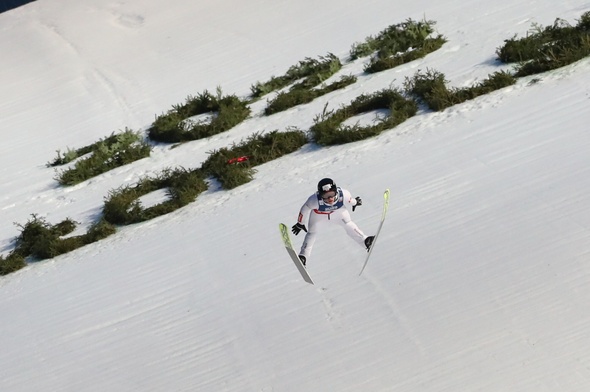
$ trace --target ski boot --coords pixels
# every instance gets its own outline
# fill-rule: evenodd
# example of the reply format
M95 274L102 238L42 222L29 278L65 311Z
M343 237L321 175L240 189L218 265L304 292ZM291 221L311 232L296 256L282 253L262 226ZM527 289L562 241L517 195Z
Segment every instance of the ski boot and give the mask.
M364 241L367 251L367 253L370 249L375 237L373 236L368 236Z

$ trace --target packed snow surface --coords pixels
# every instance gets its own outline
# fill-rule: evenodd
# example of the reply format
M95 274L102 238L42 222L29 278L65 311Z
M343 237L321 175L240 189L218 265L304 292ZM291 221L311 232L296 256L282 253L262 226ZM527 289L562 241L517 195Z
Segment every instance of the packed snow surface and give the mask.
M253 181L227 192L214 184L187 207L144 223L121 228L114 236L59 257L33 264L0 280L0 391L42 391L484 391L577 392L590 390L590 62L589 58L568 67L519 81L516 85L436 113L425 110L399 126L362 142L325 148L310 143L294 153L259 167ZM361 94L401 85L418 70L436 69L455 87L469 86L499 70L511 68L496 61L495 50L515 34L523 37L535 23L546 26L559 17L572 23L590 8L588 0L485 1L367 0L156 1L40 0L0 15L0 133L0 214L0 250L5 256L13 247L19 228L34 213L54 224L68 217L79 222L82 233L98 218L107 192L167 167L198 168L212 150L230 146L256 132L283 131L293 126L306 131L325 107L338 108ZM276 115L262 116L265 99L252 105L253 116L228 132L178 146L156 145L151 156L70 188L57 185L54 169L46 167L60 149L83 147L122 129L146 130L157 115L205 90L248 96L252 84L283 73L298 61L333 53L345 63L340 75L358 75L355 85ZM304 283L281 244L277 223L294 224L301 205L314 190L318 179L328 176L364 200L352 217L368 235L377 230L384 188L392 191L389 214L366 270L358 277L366 253L337 226L323 231L307 264L316 286ZM432 20L448 41L440 50L412 63L369 76L362 71L367 58L348 63L350 45L408 18Z

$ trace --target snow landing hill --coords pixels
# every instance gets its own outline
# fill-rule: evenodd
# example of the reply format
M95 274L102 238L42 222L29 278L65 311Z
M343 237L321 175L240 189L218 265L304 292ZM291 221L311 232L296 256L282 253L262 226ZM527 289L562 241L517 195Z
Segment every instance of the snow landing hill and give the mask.
M590 59L562 69L519 81L516 85L436 113L426 111L373 139L327 149L310 144L294 153L259 167L254 181L227 192L214 185L192 204L166 216L122 229L105 240L0 278L0 391L355 391L440 392L444 391L577 392L590 390L590 130ZM494 50L515 34L524 36L534 23L549 25L558 17L572 22L590 8L588 0L485 1L353 0L156 1L40 0L0 15L0 161L0 244L3 254L11 250L21 224L34 212L54 223L69 217L79 222L82 233L99 215L108 191L170 166L198 167L213 149L229 146L256 132L310 127L325 105L335 109L361 94L403 84L404 78L428 67L442 72L454 87L468 86L501 69ZM370 76L362 74L365 59L346 64L341 73L359 76L357 84L274 116L261 116L265 101L253 104L253 117L226 133L179 146L157 145L150 157L72 187L59 187L46 163L55 157L55 150L88 145L124 127L146 130L156 115L206 89L247 96L251 85L282 73L302 59L332 53L345 60L351 45L407 18L436 20L436 29L449 40L440 50L412 63ZM367 234L376 230L384 188L393 190L389 215L366 271L357 276L365 253L338 228L322 233L308 265L317 285L304 284L278 238L278 222L294 223L300 205L325 175L365 201L352 217Z

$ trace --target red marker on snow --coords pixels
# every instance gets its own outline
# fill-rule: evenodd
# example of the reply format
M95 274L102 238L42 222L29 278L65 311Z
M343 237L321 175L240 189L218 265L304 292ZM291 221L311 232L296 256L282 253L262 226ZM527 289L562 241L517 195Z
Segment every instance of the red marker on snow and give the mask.
M242 157L233 158L228 160L227 163L227 164L231 164L240 163L249 160L249 157L247 156L240 156Z

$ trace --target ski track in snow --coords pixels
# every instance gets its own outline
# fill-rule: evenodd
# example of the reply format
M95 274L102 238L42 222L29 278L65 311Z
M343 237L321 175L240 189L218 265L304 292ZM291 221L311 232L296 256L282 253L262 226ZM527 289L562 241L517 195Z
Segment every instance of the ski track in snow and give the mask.
M41 27L50 32L60 43L58 44L67 47L77 61L84 65L82 67L86 76L87 81L86 85L94 87L102 87L118 106L125 114L125 119L129 124L133 118L133 114L131 106L127 101L124 95L120 93L116 83L106 74L107 70L102 71L100 68L88 64L81 50L69 39L63 34L57 26L53 25L48 25L41 22ZM93 89L88 89L88 95L94 94ZM92 83L95 79L98 83Z
M366 271L362 274L373 287L377 293L381 296L391 311L393 317L397 322L403 332L413 344L421 355L425 356L427 350L422 343L414 331L414 329L410 321L403 313L394 297L382 286L378 279L373 278L371 272Z

